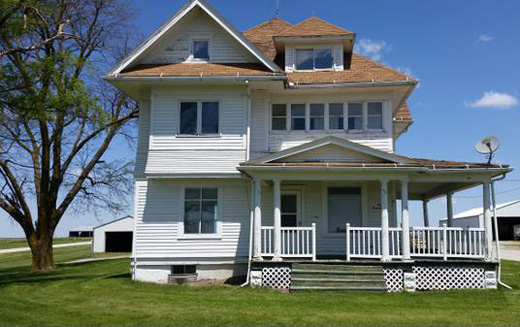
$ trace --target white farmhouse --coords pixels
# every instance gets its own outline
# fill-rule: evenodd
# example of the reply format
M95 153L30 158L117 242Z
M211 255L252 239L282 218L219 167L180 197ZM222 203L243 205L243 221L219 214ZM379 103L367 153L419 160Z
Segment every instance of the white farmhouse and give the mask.
M315 16L294 24L275 17L242 33L203 0L189 2L110 72L105 78L138 101L140 105L139 137L135 171L135 226L133 256L133 275L136 280L165 283L178 273L194 272L199 279L222 279L245 274L251 283L296 290L315 289L345 289L390 290L494 286L494 263L490 250L489 184L492 178L512 170L507 166L412 158L396 154L396 142L413 121L406 101L419 81L352 52L356 34ZM441 196L451 196L455 191L483 185L485 216L482 225L472 229L409 226L408 200L428 201ZM397 212L396 200L402 201L402 212ZM455 277L462 274L470 276L461 281ZM333 276L337 283L329 284L327 278ZM362 278L374 274L372 281ZM439 277L439 269L448 273Z

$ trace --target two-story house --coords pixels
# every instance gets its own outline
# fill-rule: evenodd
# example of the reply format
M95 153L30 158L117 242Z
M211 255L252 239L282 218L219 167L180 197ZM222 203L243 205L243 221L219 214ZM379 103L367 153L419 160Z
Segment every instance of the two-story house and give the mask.
M135 224L133 250L133 277L138 280L165 283L179 273L192 273L199 279L222 279L245 274L251 283L296 289L338 287L323 280L328 268L336 268L348 274L348 268L371 263L367 269L382 276L388 289L403 289L406 280L419 289L449 287L482 287L495 277L485 271L493 270L489 189L492 178L510 171L509 166L412 158L396 154L396 142L413 121L406 101L419 81L353 52L356 34L314 16L294 25L277 17L241 33L203 0L189 2L109 73L106 79L140 102L139 134L135 173ZM427 204L432 199L447 195L448 216L452 217L452 196L454 192L483 184L485 215L478 228L466 229L451 227L452 218L446 227L429 226ZM423 201L425 226L410 227L407 203L412 200ZM363 288L364 280L339 280L340 288ZM461 275L468 276L465 281L453 281ZM316 274L306 279L305 269ZM438 278L438 271L448 271ZM444 279L435 285L435 278Z

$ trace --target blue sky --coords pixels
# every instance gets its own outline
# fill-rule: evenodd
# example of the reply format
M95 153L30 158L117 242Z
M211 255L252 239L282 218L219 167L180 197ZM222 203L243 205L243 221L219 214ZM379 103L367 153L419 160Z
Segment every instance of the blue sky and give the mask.
M520 10L520 1L410 1L280 0L280 17L292 23L296 23L314 14L324 19L357 33L358 50L394 68L410 73L420 80L420 84L408 101L416 123L397 141L397 153L406 155L440 159L456 159L481 162L484 157L474 151L474 143L486 135L496 135L503 143L497 154L496 162L508 163L515 167L520 166L520 77L520 24L517 15ZM241 31L274 17L276 0L208 0L218 11ZM130 4L139 11L134 21L143 35L150 34L184 4L186 0L130 0ZM57 233L63 236L71 226L91 224L113 219L112 215L105 213L71 213L62 220ZM509 174L508 180L497 185L497 200L502 203L520 197L520 171ZM455 194L454 208L457 212L481 205L481 188ZM0 237L21 236L21 229L2 214L0 218ZM439 199L430 204L430 214L434 221L445 216L445 199ZM411 211L412 223L419 224L422 218L420 203L412 203ZM117 148L110 155L133 156L133 150Z

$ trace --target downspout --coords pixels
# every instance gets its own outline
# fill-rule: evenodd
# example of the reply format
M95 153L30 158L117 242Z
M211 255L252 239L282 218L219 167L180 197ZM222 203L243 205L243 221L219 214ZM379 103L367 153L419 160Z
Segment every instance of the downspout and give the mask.
M498 283L507 289L511 290L513 288L506 284L501 281L501 261L500 248L499 239L498 226L496 210L496 204L495 193L494 182L503 180L506 176L505 172L500 177L491 180L491 192L493 211L493 222L495 238L496 247L498 264L498 268L497 279Z
M253 227L254 229L253 222L254 224L252 196L254 191L254 185L255 184L251 183L251 188L249 200L250 200L250 222L249 243L248 264L247 271L246 280L242 285L241 283L240 287L243 287L249 284L250 280L251 264L252 258L253 244L252 239L253 241Z

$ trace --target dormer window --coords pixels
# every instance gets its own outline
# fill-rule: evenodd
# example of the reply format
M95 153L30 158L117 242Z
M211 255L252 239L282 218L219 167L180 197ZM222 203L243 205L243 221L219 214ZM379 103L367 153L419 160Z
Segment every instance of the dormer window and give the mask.
M333 57L331 48L318 48L312 49L296 49L296 70L329 70L333 68Z
M193 40L192 49L192 58L195 60L201 60L206 61L210 59L209 52L209 41L207 40Z

